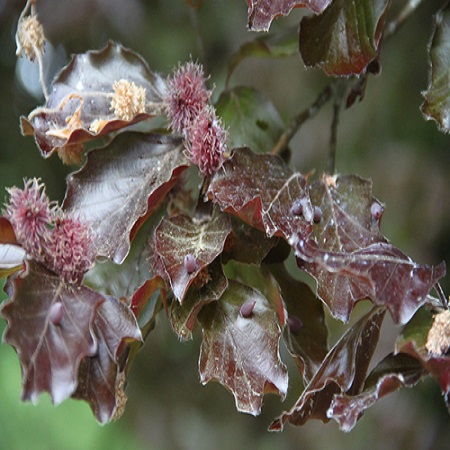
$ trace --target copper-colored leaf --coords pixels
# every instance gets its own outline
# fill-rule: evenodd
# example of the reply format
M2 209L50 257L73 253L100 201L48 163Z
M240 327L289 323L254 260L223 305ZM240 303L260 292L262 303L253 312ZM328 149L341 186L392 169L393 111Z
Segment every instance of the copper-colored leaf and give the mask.
M153 243L154 262L153 272L168 281L176 297L181 304L189 287L196 279L200 287L205 284L209 279L207 266L218 256L222 253L226 239L231 230L230 219L226 214L219 213L203 221L199 221L182 214L163 219L155 231ZM186 258L191 260L188 265Z
M435 267L417 264L393 246L387 243L379 231L379 224L383 208L371 194L371 182L354 176L336 176L332 178L326 176L311 187L311 202L321 209L322 219L314 226L313 235L315 241L301 241L297 247L298 266L312 275L317 280L317 294L327 305L334 316L347 322L356 302L368 298L376 304L386 305L396 323L406 323L420 306L425 303L429 292L437 281L446 272L444 263Z
M164 81L150 71L146 63L140 56L116 43L111 42L100 51L92 51L74 56L72 60L59 74L54 81L51 93L44 107L38 108L29 114L28 120L22 116L22 130L25 135L33 134L44 158L50 156L54 151L66 146L76 146L84 142L154 116L157 111L154 105L161 102ZM145 107L131 117L114 114L111 102L114 97L114 83L124 79L138 87L145 89L145 98L142 99ZM132 88L124 94L133 96ZM127 99L123 98L123 103L127 104ZM134 103L130 96L130 104Z
M34 261L27 261L27 274L9 281L10 285L8 291L12 293L10 300L2 306L1 315L8 321L8 327L4 337L5 341L16 349L21 363L23 384L22 399L36 401L40 392L49 392L54 403L58 404L74 393L77 386L78 368L82 359L87 356L93 356L97 350L97 343L93 335L92 326L96 309L106 300L103 296L85 287L70 288L63 285L59 278Z
M322 12L333 0L246 0L248 5L248 28L254 31L268 31L271 23L275 18L282 15L285 16L289 14L294 8L302 7L306 7L315 12L318 13Z
M390 355L380 362L368 377L365 383L364 389L359 395L353 395L339 394L335 396L327 412L327 416L337 421L342 431L348 432L352 430L363 413L378 400L388 394L397 390L402 387L413 387L422 378L424 371L418 361L409 355L403 354Z
M125 304L109 296L97 311L93 327L98 343L97 355L85 358L80 366L78 388L72 397L85 400L89 403L99 423L106 423L119 414L118 408L122 407L124 400L123 383L124 379L120 369L126 362L120 358L124 354L124 347L129 343L135 341L142 341L142 336L133 313Z
M89 153L87 161L83 168L69 177L67 194L63 205L64 209L81 215L91 226L96 235L96 244L99 255L104 255L121 264L130 250L130 234L138 219L154 210L160 201L171 188L180 174L188 164L183 152L181 139L163 135L134 133L126 133L118 136L105 148L97 149Z
M350 329L344 335L328 354L320 367L292 409L284 413L272 423L269 429L273 431L281 431L286 422L296 425L302 425L310 419L319 419L326 423L331 419L326 415L335 394L345 393L349 395L355 395L361 392L369 365L378 341L380 329L385 313L384 309L376 307L363 317Z
M359 74L365 70L369 63L378 56L378 48L381 38L385 19L390 0L334 0L324 12L318 16L302 18L300 32L300 51L306 66L318 66L330 75L346 76Z
M258 291L234 281L230 281L228 288L219 300L204 307L199 317L203 332L199 367L202 384L205 384L212 380L217 380L231 391L235 398L236 406L239 411L256 415L260 413L264 393L273 392L285 397L288 385L287 367L280 361L278 348L281 331L277 321L277 315L268 302ZM248 308L244 315L240 312L243 305L252 303L252 308Z
M218 257L213 263L208 266L208 273L210 280L203 286L199 289L195 286L191 286L187 293L182 305L178 302L174 301L171 306L170 313L170 320L172 327L180 339L185 340L192 339L192 333L197 322L197 317L202 308L206 305L220 298L228 286L228 280L223 272L222 266Z
M222 169L215 174L208 189L207 195L225 211L238 216L248 224L266 233L268 237L280 236L293 244L300 238L304 239L310 235L312 229L313 211L309 198L309 191L306 179L301 174L292 172L282 159L276 155L256 154L247 148L239 148L234 150L233 156L225 162ZM292 207L295 201L302 203L302 215L294 214Z

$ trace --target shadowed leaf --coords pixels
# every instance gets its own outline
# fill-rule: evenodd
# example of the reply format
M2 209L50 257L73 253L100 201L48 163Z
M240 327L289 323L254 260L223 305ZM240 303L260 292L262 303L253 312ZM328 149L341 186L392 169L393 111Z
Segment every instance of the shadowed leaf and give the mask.
M123 391L125 379L120 367L125 365L126 358L122 362L121 357L124 352L124 347L128 344L135 341L142 341L142 336L133 313L125 304L109 296L104 303L97 310L93 328L98 342L98 350L95 356L85 358L80 366L78 387L72 398L86 400L90 405L95 416L100 423L106 423L113 418L117 419L121 415L126 398Z
M328 75L346 76L359 74L364 71L368 64L378 56L378 47L382 34L385 18L390 0L334 0L326 10L318 16L302 18L300 32L300 52L306 65L312 67L321 67Z
M280 361L278 348L281 331L277 321L277 315L268 302L258 291L230 279L228 288L218 301L204 307L199 317L203 332L199 366L201 380L204 385L212 380L218 381L233 393L238 411L259 415L261 408L264 393L274 392L285 398L288 385L287 367ZM239 311L246 302L255 302L249 317L243 317Z
M12 226L8 219L4 218L5 217L0 216L0 243L5 244L17 244L17 242L15 234Z
M405 353L417 359L425 370L432 375L438 381L447 406L450 412L450 357L449 353L438 355L431 353L427 350L426 346L428 335L433 324L433 318L430 312L424 308L421 308L412 319L404 328L396 343L396 352L401 353ZM448 329L450 325L447 323L447 333L449 333Z
M218 213L203 221L198 221L182 214L163 219L155 231L153 242L153 255L155 262L152 268L153 272L169 282L176 298L181 304L190 285L196 280L199 288L209 280L208 267L217 256L222 253L226 239L231 230L230 219L226 214ZM185 260L188 255L192 260L193 268L187 267Z
M445 132L450 132L450 85L449 81L450 75L450 5L449 5L436 15L436 24L434 33L430 47L431 71L431 78L428 90L423 93L425 100L421 108L424 115L427 119L432 119L436 121L440 129Z
M96 244L99 255L104 255L121 264L130 250L130 234L139 218L155 210L161 200L172 187L180 174L188 166L180 139L169 136L153 134L128 133L117 136L108 146L90 152L86 164L77 172L69 177L67 194L63 205L64 209L81 215L91 226L96 235Z
M232 157L224 163L222 170L215 173L207 192L207 196L220 206L223 211L236 215L250 225L264 232L270 237L275 235L282 237L293 245L299 237L306 238L312 230L312 208L309 198L309 191L305 177L298 173L293 173L280 157L274 155L256 154L247 148L239 148L234 150ZM295 215L291 209L295 201L303 202L303 215Z
M23 386L22 399L35 402L40 392L49 392L54 403L58 404L73 394L77 386L77 376L80 363L84 357L94 355L97 350L97 343L93 335L92 326L96 309L106 300L103 296L85 287L69 288L60 283L60 279L40 265L28 260L27 265L28 271L26 275L9 281L12 285L8 290L12 292L11 299L1 308L1 315L8 321L8 327L4 337L5 341L14 347L18 354L22 368Z
M293 357L305 380L309 382L322 363L328 351L327 341L328 331L325 322L325 317L322 303L316 297L306 284L293 278L282 264L267 266L280 286L281 293L288 315L287 325L284 331L284 336L288 350Z
M172 302L170 313L170 320L172 327L180 339L185 340L192 339L192 333L197 322L197 317L202 308L206 305L220 298L228 286L228 281L224 273L219 259L216 259L213 263L208 266L208 272L210 279L206 284L199 289L193 286L189 289L182 305L176 301Z
M248 29L255 31L268 31L272 21L279 16L286 16L295 8L302 7L306 7L316 13L322 12L333 0L246 0L248 5Z
M343 393L350 395L356 395L361 392L369 365L378 341L380 328L385 314L384 309L376 307L363 317L349 330L345 334L328 354L320 367L292 409L284 413L272 423L269 429L273 431L281 431L286 422L296 425L302 425L311 419L319 419L325 423L330 420L326 413L335 395Z
M326 176L311 187L311 202L322 210L322 219L314 226L313 234L315 241L300 242L296 249L297 265L316 279L318 296L326 303L333 315L343 321L347 321L354 306L359 300L369 298L376 304L385 305L389 310L396 323L406 323L420 306L425 303L429 292L437 281L445 272L445 264L433 267L417 264L386 241L379 231L380 214L374 214L379 211L380 204L372 195L370 182L355 176L338 176L331 178ZM377 211L372 206L377 206Z
M252 57L263 57L272 58L292 56L297 54L298 50L298 27L293 27L274 34L267 34L258 36L256 39L244 43L231 57L229 61L226 85L228 85L231 76L238 65L247 58Z
M410 356L405 354L391 355L382 360L368 377L365 384L364 389L360 394L354 396L343 394L339 394L335 396L327 412L327 416L337 421L342 431L348 432L352 430L363 413L367 409L382 397L403 387L414 387L422 377L424 372L419 362Z
M271 151L284 129L284 124L278 112L275 108L272 102L267 99L261 92L249 87L238 87L222 92L216 104L217 111L229 129L228 142L229 148L247 146L259 153L267 153Z
M56 150L65 146L74 146L97 137L120 129L153 116L159 111L152 103L160 103L165 82L150 71L146 63L140 56L118 44L110 42L106 47L99 51L92 51L74 56L72 60L60 73L53 82L53 87L45 106L30 113L28 119L22 117L22 130L25 135L34 134L37 143L44 157L48 157ZM115 116L111 106L114 82L124 79L138 86L145 89L146 110L126 119Z

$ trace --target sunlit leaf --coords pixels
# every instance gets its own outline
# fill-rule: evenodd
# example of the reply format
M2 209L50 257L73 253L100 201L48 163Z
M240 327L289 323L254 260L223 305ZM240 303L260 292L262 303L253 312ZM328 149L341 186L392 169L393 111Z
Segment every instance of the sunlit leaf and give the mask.
M153 250L155 261L152 271L168 281L176 298L181 304L189 287L195 280L199 288L209 281L208 266L223 250L226 239L231 230L230 219L226 214L219 213L203 221L198 221L182 214L163 219L155 231L153 243ZM192 267L187 267L186 258L190 258Z
M90 152L86 164L77 172L69 177L67 194L63 205L64 209L81 215L91 226L96 235L96 243L99 255L107 256L120 264L128 254L130 246L130 234L139 218L154 210L176 181L181 172L187 167L187 161L183 153L183 147L180 139L169 136L153 134L127 133L118 136L107 146Z
M5 277L21 269L23 265L25 257L25 252L22 247L17 245L7 244L0 244L0 278Z
M8 321L8 327L4 337L5 341L14 347L18 354L22 369L23 388L22 399L35 402L40 392L49 392L54 403L58 404L73 394L77 386L77 376L80 363L84 357L94 355L97 350L97 343L93 335L92 327L96 310L105 299L103 296L85 287L69 288L61 284L60 278L47 271L43 266L28 260L26 276L16 278L10 281L12 285L9 290L12 294L11 299L1 308L1 315Z
M279 16L286 16L295 8L302 7L306 7L315 12L318 13L322 12L333 0L246 0L248 5L248 26L250 30L257 31L268 31L272 21Z
M432 119L436 121L440 129L445 132L450 132L450 33L450 6L448 6L437 14L434 33L430 47L431 71L431 78L428 90L423 93L425 100L421 108L424 115L427 119Z
M303 18L300 30L300 52L306 65L312 67L320 67L329 75L345 76L359 74L364 71L368 64L378 56L378 48L381 38L386 15L390 0L334 0L324 12L317 16Z
M321 210L322 219L314 226L313 233L314 241L300 242L296 250L298 266L309 273L316 279L318 296L327 304L332 314L341 320L347 321L356 302L363 299L371 299L375 304L386 305L396 323L406 323L413 315L417 309L427 301L427 295L434 285L445 273L445 263L435 267L417 264L395 247L387 243L379 231L379 224L383 208L372 195L370 181L353 176L337 176L332 178L326 176L311 187L311 202Z
M104 303L97 310L93 328L98 342L98 350L96 355L84 359L80 366L78 387L72 397L85 400L90 404L95 416L100 423L106 423L113 417L118 418L123 410L124 403L126 399L123 390L124 379L120 369L121 357L125 345L133 341L141 341L142 337L134 315L125 304L109 296ZM119 412L118 408L123 408Z
M116 43L111 42L100 51L90 51L73 57L72 61L61 71L54 81L51 93L44 107L38 108L29 114L28 120L22 116L22 128L25 135L33 134L43 156L47 157L61 147L78 145L84 142L154 116L156 112L154 104L160 104L164 82L160 77L152 73L145 62L140 56ZM114 91L113 84L120 80L126 80L145 90L145 110L127 118L115 116L111 103Z
M361 392L369 365L378 341L380 329L385 313L384 309L376 307L363 317L350 329L344 335L328 354L320 367L292 409L284 413L272 423L269 429L273 431L281 431L286 422L296 425L302 425L311 419L318 419L326 423L331 419L326 415L335 394L357 395Z
M413 387L422 378L424 371L418 361L410 356L405 354L401 354L393 355L391 354L378 364L366 380L364 389L359 395L353 395L339 394L335 396L327 412L327 416L337 421L342 431L348 432L352 430L363 413L379 399L403 387Z
M311 233L312 227L313 211L310 201L306 178L299 173L293 173L280 157L274 155L256 154L247 148L239 148L234 150L233 155L213 177L207 193L208 197L218 204L223 211L236 215L250 225L264 232L270 237L275 235L280 236L293 244L300 237L304 239ZM300 216L293 213L292 207L295 201L303 203L303 212Z
M313 376L322 363L328 351L327 339L328 331L325 322L325 317L322 303L316 297L306 284L293 278L282 264L268 266L280 287L281 293L288 315L287 324L285 328L284 335L287 347L307 383Z
M272 102L267 99L260 91L250 87L237 87L222 92L216 104L217 111L229 129L228 142L228 146L232 148L246 146L251 148L260 153L268 153L274 146L284 129L284 124L278 112L275 108Z
M212 380L216 380L229 389L235 397L236 407L239 411L256 415L260 413L264 393L277 393L284 399L288 385L287 367L280 361L278 345L281 333L276 314L267 301L258 291L234 281L230 280L228 288L219 300L204 307L199 317L203 332L199 367L202 384L205 384ZM250 313L246 318L240 312L243 305L250 302L253 306Z
M170 313L170 320L172 327L180 339L185 340L192 339L192 333L197 322L197 317L202 308L206 305L220 298L228 286L228 281L224 273L219 259L216 259L213 263L208 266L208 273L210 280L203 286L199 289L193 286L189 289L182 305L178 302L174 301L171 306Z

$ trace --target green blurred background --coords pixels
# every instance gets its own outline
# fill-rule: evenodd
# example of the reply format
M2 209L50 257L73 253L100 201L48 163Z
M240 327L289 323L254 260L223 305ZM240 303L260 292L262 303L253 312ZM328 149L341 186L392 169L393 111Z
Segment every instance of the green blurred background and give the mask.
M282 434L271 434L265 431L273 418L293 405L300 392L300 380L295 368L290 364L290 394L283 405L276 397L267 396L261 417L255 418L235 412L233 396L217 384L200 386L197 365L200 340L198 335L191 343L180 343L169 327L167 319L162 315L134 365L129 382L127 410L119 422L100 428L86 404L70 400L55 408L44 394L36 406L20 403L20 367L13 348L0 344L0 449L229 449L246 448L269 449L342 449L355 448L378 449L447 449L450 441L450 420L436 384L431 378L412 390L405 390L389 396L369 410L349 435L341 433L334 421L326 425L313 421L301 428L287 427ZM429 0L383 48L381 58L383 70L380 76L370 78L365 99L341 115L338 137L337 170L341 173L356 173L374 180L374 194L387 205L381 230L394 244L419 263L436 264L442 260L450 264L450 138L437 130L435 124L424 120L419 109L428 80L427 48L432 28L432 13L444 2ZM103 47L109 39L116 40L140 53L154 71L167 74L180 62L192 58L202 61L216 86L216 96L223 89L228 58L242 43L257 36L246 30L247 5L244 0L206 0L197 14L182 0L38 0L38 10L48 38L53 46L49 77L69 59L67 55ZM18 17L26 1L0 0L0 192L5 196L4 186L21 185L24 177L42 177L51 198L62 200L65 189L65 177L71 169L63 166L57 156L43 161L32 139L21 137L18 118L41 103L31 65L16 59L14 35ZM232 85L250 85L262 90L275 104L286 123L313 101L327 81L320 71L305 69L300 58L296 56L278 60L248 59L239 66L231 81ZM328 105L315 119L307 123L292 141L293 162L299 171L321 173L326 165L332 108ZM289 17L276 20L270 29L275 31L298 23L305 11L295 10ZM387 323L380 345L380 356L388 352L398 330ZM442 283L448 293L450 289L448 277ZM6 326L1 319L0 332Z

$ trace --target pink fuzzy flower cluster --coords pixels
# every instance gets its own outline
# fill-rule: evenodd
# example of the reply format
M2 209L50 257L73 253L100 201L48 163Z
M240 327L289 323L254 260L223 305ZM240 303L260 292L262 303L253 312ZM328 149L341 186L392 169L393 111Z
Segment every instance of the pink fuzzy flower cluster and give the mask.
M199 64L189 62L184 65L178 67L173 76L168 78L167 85L167 93L164 101L165 109L173 130L183 135L190 160L199 167L200 171L206 176L211 176L223 163L227 149L227 132L224 128L213 107L209 103L212 92L207 90L203 70Z
M45 192L45 185L38 179L33 179L25 182L24 190L14 187L7 190L10 195L10 201L3 214L12 224L17 240L22 246L30 258L40 262L49 269L61 276L67 284L80 284L83 277L87 270L92 267L96 254L92 230L87 223L75 217L67 216L55 202L50 202Z

